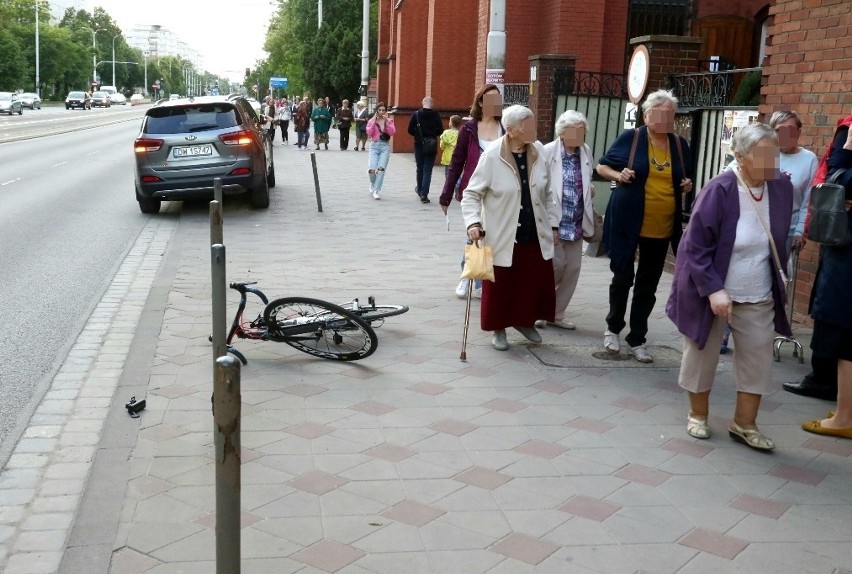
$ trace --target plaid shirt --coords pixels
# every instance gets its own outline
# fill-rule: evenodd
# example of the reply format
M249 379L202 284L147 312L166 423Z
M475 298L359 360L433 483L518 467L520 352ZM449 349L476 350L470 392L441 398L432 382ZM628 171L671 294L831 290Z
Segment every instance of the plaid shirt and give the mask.
M579 150L575 153L567 153L563 146L561 151L563 180L562 191L562 216L558 229L560 240L574 241L582 238L582 223L584 211L583 190L583 184Z

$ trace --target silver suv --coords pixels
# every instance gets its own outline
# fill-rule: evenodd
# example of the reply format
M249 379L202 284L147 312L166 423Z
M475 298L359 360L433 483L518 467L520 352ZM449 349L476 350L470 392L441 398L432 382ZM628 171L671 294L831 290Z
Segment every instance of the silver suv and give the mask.
M266 137L256 114L248 102L242 97L226 96L203 96L159 101L147 111L142 123L141 131L134 144L136 164L135 183L137 201L143 213L158 213L162 200L213 199L213 178L221 178L224 194L248 193L252 207L265 209L269 204L269 188L276 184L271 141Z

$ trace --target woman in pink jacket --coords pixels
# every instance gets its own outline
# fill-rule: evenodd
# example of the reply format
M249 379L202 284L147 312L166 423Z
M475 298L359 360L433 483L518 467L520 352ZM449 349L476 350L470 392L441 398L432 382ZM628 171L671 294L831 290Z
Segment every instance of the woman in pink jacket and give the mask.
M387 106L383 103L379 103L373 116L367 123L367 134L371 141L371 146L369 152L369 164L368 171L370 182L370 193L375 200L379 200L385 173L390 156L389 145L390 138L395 134L395 127L393 119L387 115Z

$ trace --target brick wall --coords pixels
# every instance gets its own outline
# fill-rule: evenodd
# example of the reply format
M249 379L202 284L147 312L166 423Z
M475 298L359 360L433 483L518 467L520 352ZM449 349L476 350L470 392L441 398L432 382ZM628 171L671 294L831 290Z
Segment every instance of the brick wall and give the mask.
M792 109L802 117L803 129L800 144L822 156L832 137L837 120L852 113L852 13L852 3L847 0L777 0L770 8L767 58L764 62L760 112L766 118L775 110ZM818 251L815 245L809 244L800 256L794 319L800 320L805 317L818 261Z

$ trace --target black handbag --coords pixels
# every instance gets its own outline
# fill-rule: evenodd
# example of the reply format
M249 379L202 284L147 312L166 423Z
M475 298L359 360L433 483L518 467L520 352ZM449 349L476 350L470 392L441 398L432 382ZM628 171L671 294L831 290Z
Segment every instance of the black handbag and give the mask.
M818 184L812 188L810 198L810 217L808 235L808 239L824 245L833 246L843 246L852 244L852 238L849 231L848 215L845 208L846 191L844 186L835 182L846 172L846 169L839 169L824 183Z
M420 124L419 111L415 113L416 117L417 126L421 141L421 149L423 154L428 155L437 155L437 137L424 137Z

